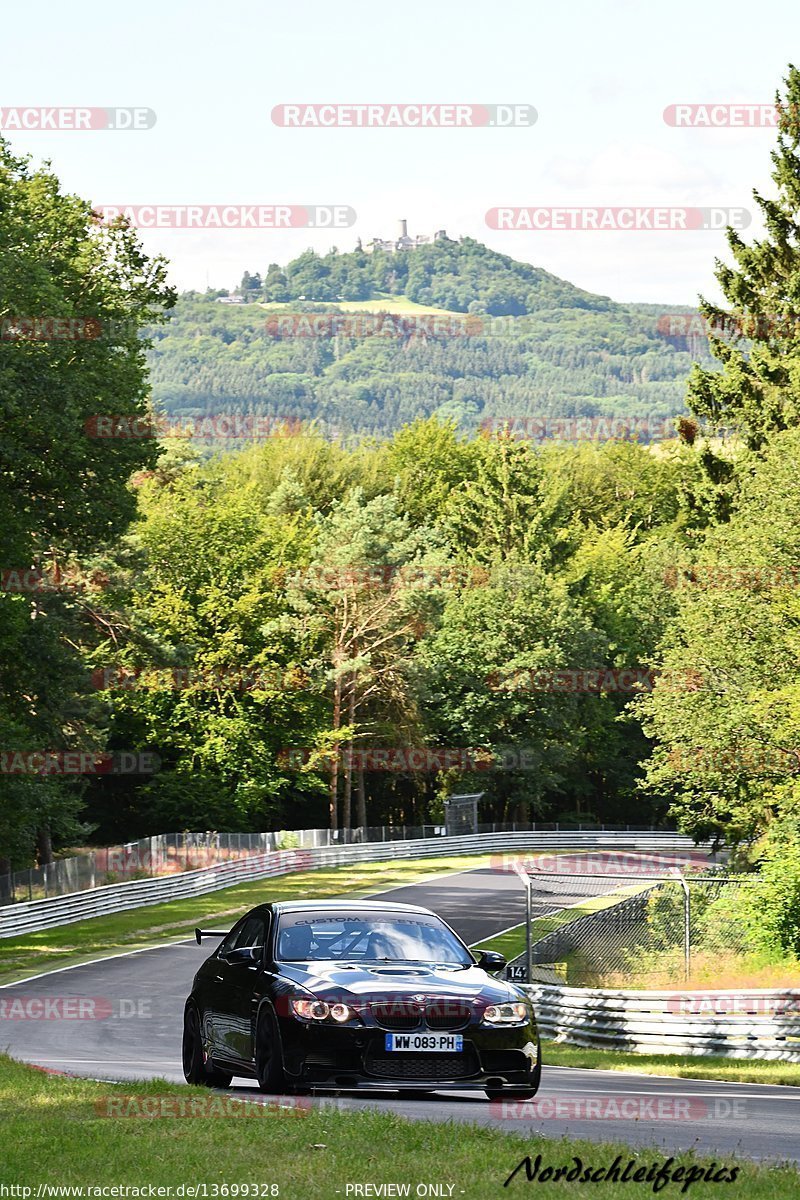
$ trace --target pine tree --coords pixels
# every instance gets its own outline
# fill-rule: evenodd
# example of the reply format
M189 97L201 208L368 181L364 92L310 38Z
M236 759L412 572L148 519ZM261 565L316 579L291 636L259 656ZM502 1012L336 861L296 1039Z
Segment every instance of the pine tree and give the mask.
M749 448L758 450L774 432L800 424L800 152L800 71L790 64L784 99L777 93L778 125L777 148L771 152L776 197L767 199L754 189L753 196L763 216L767 236L748 245L732 227L727 229L727 241L735 262L734 267L717 260L715 274L730 308L723 309L701 298L700 309L708 324L711 353L722 365L721 371L694 366L686 401L692 412L715 428L733 427Z

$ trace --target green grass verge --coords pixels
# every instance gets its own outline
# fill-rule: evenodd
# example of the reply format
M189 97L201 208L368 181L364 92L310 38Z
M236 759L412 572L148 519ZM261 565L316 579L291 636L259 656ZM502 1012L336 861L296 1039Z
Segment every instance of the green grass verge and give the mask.
M118 952L163 943L191 934L195 926L220 918L220 923L232 925L240 915L256 905L272 900L332 898L342 895L359 896L416 883L436 875L489 866L489 855L435 857L360 864L301 872L243 883L208 894L129 910L19 937L0 940L0 983L8 983L57 967L72 965Z
M759 1060L731 1059L716 1056L700 1057L640 1054L613 1050L597 1050L548 1040L543 1042L543 1059L548 1065L606 1070L696 1079L800 1086L800 1063Z
M473 950L490 950L502 953L509 961L525 951L525 927L524 923L507 930L502 933L483 940L473 946Z
M224 1096L158 1081L118 1085L47 1075L0 1055L0 1183L32 1188L35 1198L37 1185L145 1188L153 1187L207 1186L207 1195L239 1195L231 1185L258 1185L257 1197L277 1194L284 1200L346 1200L347 1183L410 1183L412 1197L419 1183L445 1184L443 1195L483 1200L503 1195L503 1183L525 1155L542 1155L542 1166L573 1166L573 1155L596 1169L610 1165L617 1153L646 1167L670 1157L657 1149L634 1152L622 1145L520 1136L476 1126L407 1121L389 1113L305 1109L261 1110L262 1119L227 1116L107 1116L109 1099L119 1112L141 1108L142 1101L168 1111L198 1103L241 1115L254 1110ZM738 1179L730 1186L701 1182L693 1183L689 1195L695 1200L720 1196L764 1200L800 1194L800 1174L792 1167L773 1168L739 1161ZM652 1183L632 1188L624 1184L599 1182L588 1188L594 1198L614 1200L652 1193ZM671 1168L710 1167L710 1160L683 1153L675 1156ZM585 1194L581 1186L558 1181L555 1194ZM681 1182L669 1184L660 1195L680 1196ZM523 1170L508 1189L526 1192ZM736 1161L727 1154L716 1163L730 1171Z

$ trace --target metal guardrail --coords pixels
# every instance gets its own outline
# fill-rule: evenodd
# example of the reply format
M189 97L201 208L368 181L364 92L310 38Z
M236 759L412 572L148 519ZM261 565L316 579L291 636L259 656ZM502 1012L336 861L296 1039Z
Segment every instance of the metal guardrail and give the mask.
M547 984L521 985L534 1001L539 1025L543 1036L587 1048L624 1050L642 1053L767 1059L800 1062L800 989L751 989L711 991L637 991L559 987Z
M500 833L527 830L565 832L597 831L630 832L630 826L545 823L484 823L461 828L458 821L448 819L447 825L427 823L419 826L373 826L343 830L312 829L241 833L217 831L162 833L123 844L87 849L75 856L60 858L50 863L0 875L0 905L64 896L97 887L205 868L262 853L284 849L406 840L472 833ZM450 797L454 802L465 797Z
M659 851L690 850L695 845L689 837L668 831L613 832L595 831L576 832L519 831L384 842L370 842L270 852L175 875L113 884L54 898L22 902L0 908L0 940L135 908L213 892L245 881L266 878L295 871L365 862L511 850L529 850L533 844L546 849Z
M0 905L64 896L112 884L182 873L281 849L304 848L331 844L330 830L303 830L260 833L181 832L155 835L124 844L96 848L40 866L0 875Z

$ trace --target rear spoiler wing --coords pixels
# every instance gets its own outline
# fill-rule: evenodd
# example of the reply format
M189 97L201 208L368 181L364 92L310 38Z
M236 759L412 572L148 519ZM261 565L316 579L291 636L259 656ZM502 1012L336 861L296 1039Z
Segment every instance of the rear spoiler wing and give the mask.
M195 928L195 936L197 944L200 945L203 937L226 937L229 930L222 931L202 930L199 928Z

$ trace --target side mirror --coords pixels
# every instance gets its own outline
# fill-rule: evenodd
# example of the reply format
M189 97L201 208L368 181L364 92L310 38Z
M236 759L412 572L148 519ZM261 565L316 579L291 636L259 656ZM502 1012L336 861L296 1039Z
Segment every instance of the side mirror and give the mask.
M231 951L225 956L225 961L231 965L244 965L251 966L259 960L262 950L258 947L247 947L245 948L238 948Z
M478 967L488 972L493 973L502 969L507 965L507 961L504 955L498 952L490 951L480 951L477 962Z

